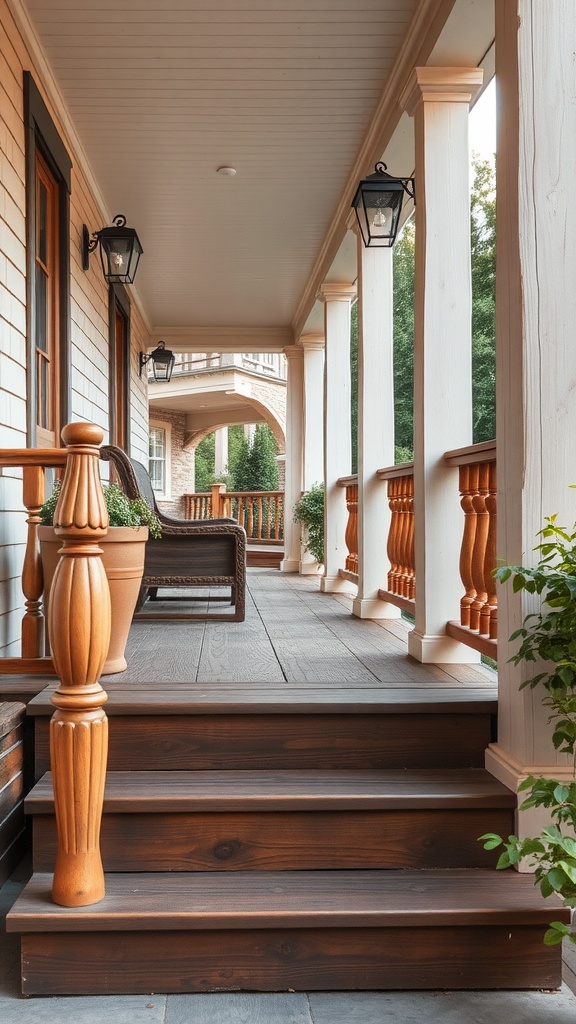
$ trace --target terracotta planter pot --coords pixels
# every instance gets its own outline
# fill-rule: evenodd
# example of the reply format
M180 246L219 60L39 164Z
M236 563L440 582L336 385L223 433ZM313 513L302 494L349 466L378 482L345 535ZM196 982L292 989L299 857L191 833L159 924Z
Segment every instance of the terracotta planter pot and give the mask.
M103 669L103 675L126 671L125 647L141 583L144 565L145 545L148 538L148 526L135 527L111 527L105 539L99 543L103 550L102 559L110 587L111 605L111 635L108 656ZM53 527L40 526L38 530L41 548L44 576L44 596L45 614L47 619L50 589L59 558L58 552L63 543L56 537Z

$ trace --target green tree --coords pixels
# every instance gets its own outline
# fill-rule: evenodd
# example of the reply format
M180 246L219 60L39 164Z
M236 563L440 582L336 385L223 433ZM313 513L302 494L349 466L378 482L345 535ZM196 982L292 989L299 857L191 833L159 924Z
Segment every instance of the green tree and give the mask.
M495 174L493 163L473 155L473 181L471 193L471 251L472 273L472 335L473 339L472 362L473 414L473 439L475 443L495 438L495 289L496 243Z
M195 461L195 484L197 493L209 492L214 479L215 467L215 434L211 433L201 440L196 448Z
M410 461L413 456L413 399L414 377L414 269L415 247L415 226L413 221L408 221L394 248L393 261L393 305L394 309L393 336L395 427L396 463Z
M275 438L267 424L257 424L249 454L248 464L250 487L245 488L251 490L278 490L278 466L276 461L277 447Z

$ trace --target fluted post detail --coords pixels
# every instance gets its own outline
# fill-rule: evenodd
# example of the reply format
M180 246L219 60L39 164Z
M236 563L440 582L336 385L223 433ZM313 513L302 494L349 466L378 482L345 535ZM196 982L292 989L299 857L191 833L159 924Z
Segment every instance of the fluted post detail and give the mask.
M108 518L98 472L99 446L103 439L103 431L92 423L69 424L61 434L68 451L65 475L54 518L55 532L64 541L53 583L49 608L49 633L59 685L51 700L56 709L51 722L50 742L58 842L52 893L55 902L65 906L83 906L98 902L104 895L104 878L99 842L107 757L107 718L103 710L107 695L98 682L107 655L110 636L110 594L98 543L107 533Z
M22 658L40 658L44 652L44 618L42 610L43 574L38 537L39 513L45 497L45 472L42 466L24 466L23 471L23 502L27 511L27 539L22 576L22 587L25 598L25 612L22 622L21 640L22 644Z

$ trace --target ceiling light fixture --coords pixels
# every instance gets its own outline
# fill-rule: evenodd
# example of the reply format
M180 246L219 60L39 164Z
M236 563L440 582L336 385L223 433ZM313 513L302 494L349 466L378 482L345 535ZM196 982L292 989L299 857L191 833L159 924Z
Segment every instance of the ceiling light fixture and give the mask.
M237 174L237 170L233 167L229 166L221 166L217 168L217 173L223 176L234 176Z

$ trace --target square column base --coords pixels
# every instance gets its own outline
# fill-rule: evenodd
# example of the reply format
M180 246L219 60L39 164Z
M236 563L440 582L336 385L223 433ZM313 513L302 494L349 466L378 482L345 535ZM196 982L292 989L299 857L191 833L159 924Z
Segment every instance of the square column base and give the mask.
M480 653L469 647L454 640L445 634L439 635L422 635L414 629L408 635L408 653L418 661L424 664L444 663L449 664L478 664L481 660Z
M302 560L299 564L299 573L302 575L317 575L323 572L323 566L315 560Z
M356 594L357 590L356 585L338 575L334 576L323 576L320 581L320 591L326 593L337 593Z
M395 605L377 598L362 598L358 597L353 601L352 612L353 615L362 619L379 619L384 618L395 619L399 618L401 614L401 610Z
M530 775L554 779L568 787L575 779L571 764L560 764L546 765L536 764L524 765L497 743L493 743L487 748L485 756L485 767L490 773L513 792L517 792L519 785ZM518 807L516 814L515 833L521 840L538 835L543 829L551 824L548 809L541 807L522 810ZM516 868L522 873L531 873L531 868L527 860ZM528 794L520 793L518 799L519 806Z
M284 558L281 562L279 568L281 572L288 573L298 573L300 564L299 560L294 559L290 559Z

